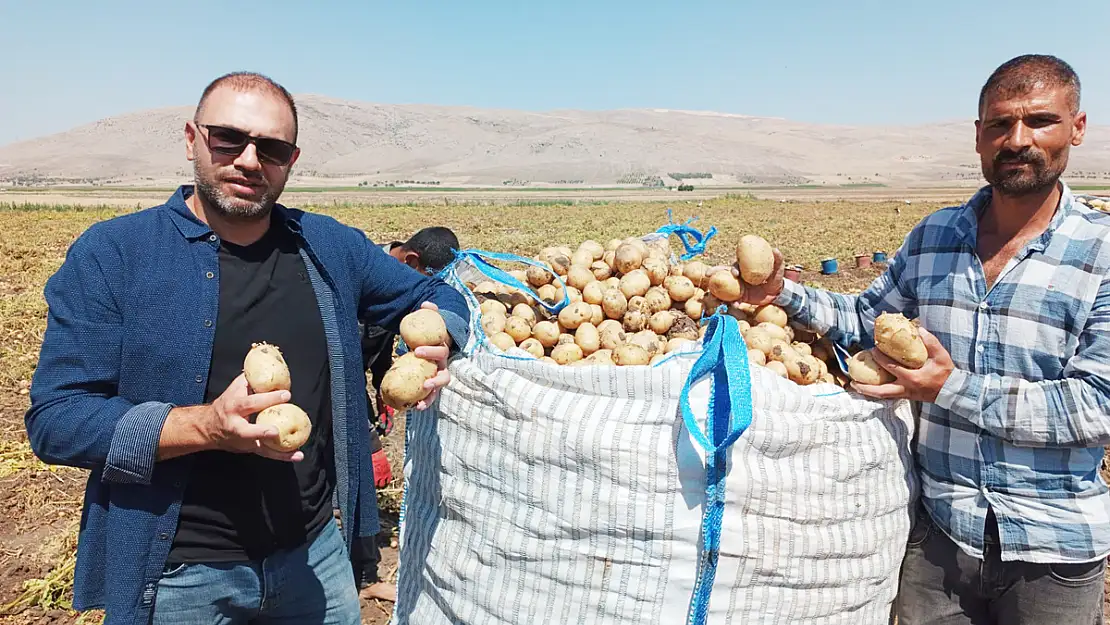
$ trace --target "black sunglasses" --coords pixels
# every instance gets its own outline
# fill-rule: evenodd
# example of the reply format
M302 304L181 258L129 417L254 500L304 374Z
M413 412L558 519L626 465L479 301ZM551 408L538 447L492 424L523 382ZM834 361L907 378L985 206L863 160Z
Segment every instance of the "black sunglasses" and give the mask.
M282 166L288 165L297 149L296 145L279 139L260 137L253 137L242 131L229 127L197 123L198 127L205 128L208 132L206 143L211 151L226 155L239 156L249 143L254 143L259 160L270 164Z

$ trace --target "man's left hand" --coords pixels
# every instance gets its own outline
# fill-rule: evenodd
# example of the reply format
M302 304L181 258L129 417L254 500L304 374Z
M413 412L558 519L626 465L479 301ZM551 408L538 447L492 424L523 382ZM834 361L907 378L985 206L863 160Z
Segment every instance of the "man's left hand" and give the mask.
M875 348L871 349L875 362L897 378L892 382L880 385L869 385L853 382L851 386L863 395L879 399L906 399L925 402L934 402L944 384L955 367L950 355L936 337L923 328L919 328L919 333L927 349L928 357L922 368L914 369L904 367Z
M424 388L432 390L430 394L416 405L416 409L425 410L435 399L440 389L448 384L451 378L447 366L447 361L450 351L449 343L451 339L447 337L448 344L437 346L422 346L413 350L414 355L436 363L438 372L435 376L425 382ZM434 303L424 302L420 308L438 311L438 307Z

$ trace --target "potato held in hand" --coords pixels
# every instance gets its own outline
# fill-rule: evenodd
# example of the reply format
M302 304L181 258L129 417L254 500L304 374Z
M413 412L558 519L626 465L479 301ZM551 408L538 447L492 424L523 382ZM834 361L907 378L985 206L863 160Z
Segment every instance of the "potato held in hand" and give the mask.
M396 410L403 410L412 407L428 396L432 392L424 387L424 383L437 374L436 364L409 352L397 359L382 379L381 390L382 397L385 403Z
M245 377L253 393L264 393L279 390L290 390L291 382L289 369L278 347L264 342L253 344L251 349L245 357L243 369Z
M923 366L928 357L927 349L919 334L917 325L899 313L893 314L882 312L875 321L875 343L880 351L903 366L913 369L917 369Z
M303 446L309 437L312 427L308 415L296 405L286 403L272 406L263 410L256 416L255 423L259 425L274 426L278 431L279 435L277 439L262 439L262 444L273 450L281 452L291 452Z
M773 272L774 264L774 258L773 249L767 241L757 235L745 235L740 240L736 249L737 262L742 278L746 283L754 286L764 284Z
M895 377L876 363L870 350L864 350L852 356L848 361L848 373L853 380L868 385L878 385L893 382Z
M411 349L423 346L431 346L446 345L449 336L445 323L441 315L436 311L428 309L420 309L405 316L400 323L400 334L406 345ZM504 310L501 310L502 316L504 316Z

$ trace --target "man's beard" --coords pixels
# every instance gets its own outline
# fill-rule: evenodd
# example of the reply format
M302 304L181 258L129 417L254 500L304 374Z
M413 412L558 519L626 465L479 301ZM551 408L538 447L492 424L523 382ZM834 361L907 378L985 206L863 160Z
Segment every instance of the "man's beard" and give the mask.
M267 186L261 198L257 201L252 201L239 198L230 197L222 192L218 183L203 174L198 161L194 160L194 176L196 192L206 205L210 207L225 218L245 220L252 220L267 216L283 189Z
M1055 186L1066 168L1067 159L1063 158L1057 163L1048 162L1044 154L1031 148L1026 148L1020 151L1003 150L996 155L990 168L984 172L986 178L993 188L1003 195L1012 196L1024 196L1044 191ZM1010 163L1027 163L1029 168L1018 168L999 173L1000 166Z

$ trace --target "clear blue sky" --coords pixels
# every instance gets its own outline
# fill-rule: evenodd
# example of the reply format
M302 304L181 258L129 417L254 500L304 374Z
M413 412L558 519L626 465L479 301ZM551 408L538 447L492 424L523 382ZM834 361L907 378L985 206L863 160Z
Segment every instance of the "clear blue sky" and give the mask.
M993 68L1010 57L1027 52L1053 53L1073 64L1084 83L1084 103L1093 123L1110 123L1110 0L1072 0L1054 5L1044 0L808 1L687 0L682 2L575 0L391 2L350 1L183 2L0 0L0 144L62 130L106 116L152 107L194 103L205 83L222 73L243 68L267 73L293 91L375 102L453 104L533 110L650 107L710 110L831 123L907 123L974 118L978 88Z

